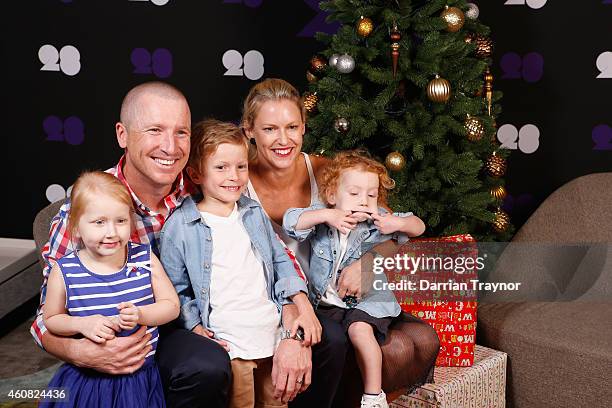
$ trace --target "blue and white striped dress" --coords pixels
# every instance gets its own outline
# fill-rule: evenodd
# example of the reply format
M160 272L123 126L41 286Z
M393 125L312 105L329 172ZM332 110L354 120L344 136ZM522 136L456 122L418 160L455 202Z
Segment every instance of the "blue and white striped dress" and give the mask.
M59 259L58 263L66 287L66 307L68 315L81 317L99 314L109 317L118 316L117 306L122 302L130 302L137 306L144 306L155 302L151 281L150 245L128 242L127 264L118 272L107 275L100 275L88 270L81 262L75 251ZM41 402L40 406L79 407L164 407L163 387L154 359L158 338L158 327L149 327L146 332L151 334L151 351L147 354L144 366L135 373L128 375L107 375L91 370L79 368L67 363L60 367L48 386L67 388L70 401L61 403ZM138 324L134 329L117 332L116 336L128 336L139 329Z

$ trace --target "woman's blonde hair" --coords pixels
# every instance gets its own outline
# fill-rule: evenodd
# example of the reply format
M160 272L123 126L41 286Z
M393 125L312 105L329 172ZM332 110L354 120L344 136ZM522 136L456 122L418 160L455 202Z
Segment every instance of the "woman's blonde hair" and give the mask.
M70 195L70 207L68 217L68 232L70 237L75 237L76 230L80 219L85 211L88 204L99 197L101 194L109 196L118 201L128 206L131 214L134 210L133 202L130 193L125 185L117 178L111 174L100 171L86 171L81 174L73 185Z
M389 177L386 167L382 164L371 157L368 151L361 149L338 152L323 170L319 187L319 191L320 197L325 204L329 205L328 198L331 193L335 193L337 189L340 177L344 171L351 169L356 169L377 174L379 179L378 198L378 206L387 206L388 191L395 187L395 181Z
M216 151L219 145L226 143L240 145L244 145L248 152L248 143L241 130L237 125L229 122L224 122L214 119L206 119L194 125L191 132L191 140L190 155L188 161L188 165L199 172L203 169L202 165L206 159Z
M253 129L255 119L263 103L270 101L288 100L294 102L300 111L302 122L306 123L306 111L304 106L303 99L295 87L288 82L284 80L276 78L268 78L258 83L252 87L244 101L243 108L243 113L241 123L242 130L248 130ZM250 161L256 157L256 147L250 144L249 157Z

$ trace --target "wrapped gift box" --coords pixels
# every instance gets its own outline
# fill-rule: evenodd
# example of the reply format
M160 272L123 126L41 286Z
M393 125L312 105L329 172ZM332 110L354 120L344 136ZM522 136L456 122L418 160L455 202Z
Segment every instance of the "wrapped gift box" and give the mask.
M436 366L452 366L457 367L472 366L474 359L474 352L476 328L476 314L477 302L471 302L420 301L409 305L401 304L403 310L423 320L432 326L438 335L440 343L440 350L436 362Z
M470 235L448 236L450 237L414 239L402 247L399 252L400 258L405 257L412 258L407 264L408 268L400 271L386 271L392 282L411 282L414 288L395 292L403 310L425 321L435 329L440 341L440 350L436 362L436 366L469 366L473 364L476 327L477 292L473 288L471 281L478 278L477 266L478 249L474 240Z
M481 346L476 344L474 364L470 367L435 367L434 384L426 384L416 389L412 394L402 396L390 404L390 408L501 408L505 408L505 396L507 357L506 353Z

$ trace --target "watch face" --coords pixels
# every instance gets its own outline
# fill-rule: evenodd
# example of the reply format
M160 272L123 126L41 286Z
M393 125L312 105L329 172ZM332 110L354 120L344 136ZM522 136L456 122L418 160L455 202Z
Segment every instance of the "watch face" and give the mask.
M297 331L295 336L294 337L295 339L302 340L304 339L304 331L300 326Z

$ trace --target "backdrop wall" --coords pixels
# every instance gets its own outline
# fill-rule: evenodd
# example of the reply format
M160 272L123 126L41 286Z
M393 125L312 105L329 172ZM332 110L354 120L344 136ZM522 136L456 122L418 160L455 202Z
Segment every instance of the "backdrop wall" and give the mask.
M2 163L4 186L1 237L30 238L34 215L51 201L62 198L78 174L84 169L105 169L114 165L122 153L113 134L122 98L133 85L157 78L174 84L185 93L190 103L194 122L208 116L231 121L239 120L242 99L257 80L269 77L282 77L304 91L306 84L305 71L310 57L323 47L312 38L315 31L335 32L337 25L326 23L316 0L43 0L36 2L12 2L1 27L3 95L2 121L5 125L5 157ZM504 206L518 227L553 190L575 177L595 172L612 171L612 0L569 2L546 0L477 0L481 20L491 28L495 47L493 68L494 88L504 91L497 138L516 152L511 156L506 178L509 195Z

